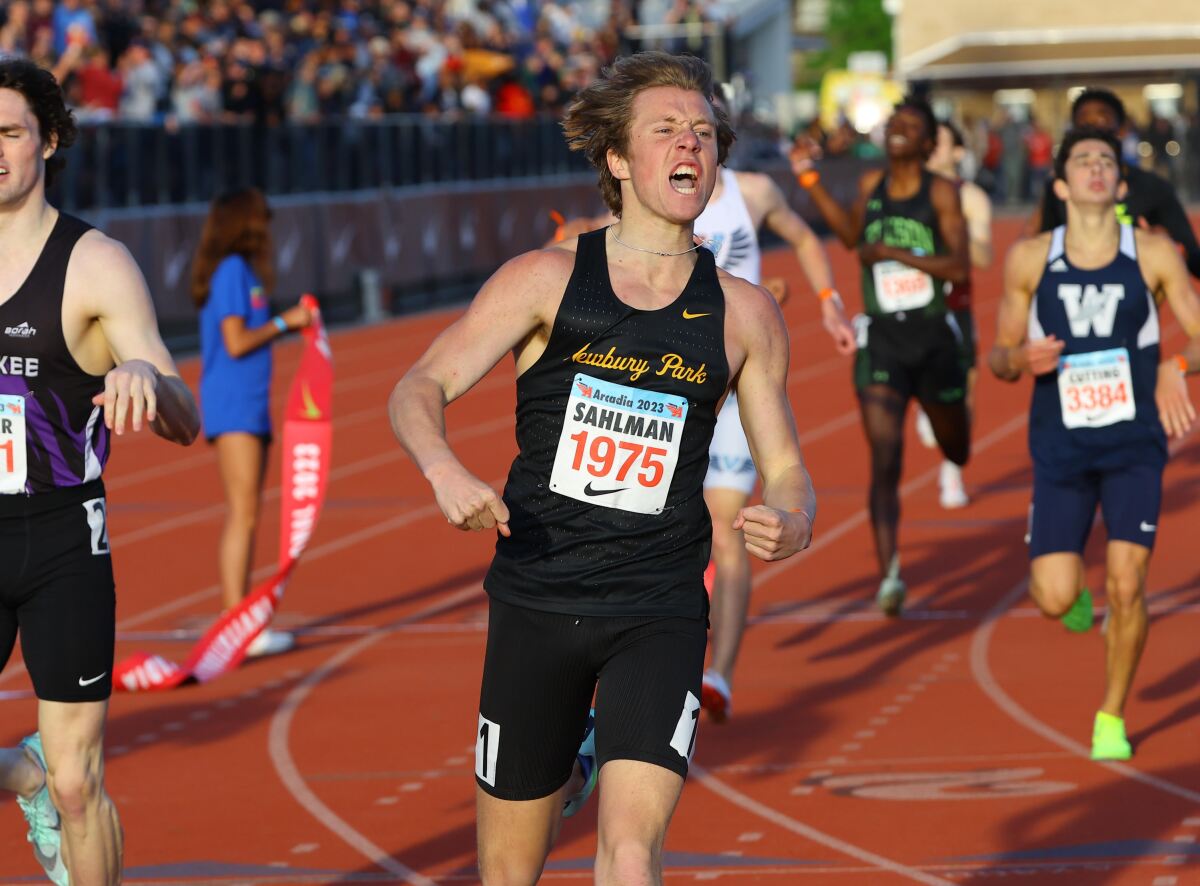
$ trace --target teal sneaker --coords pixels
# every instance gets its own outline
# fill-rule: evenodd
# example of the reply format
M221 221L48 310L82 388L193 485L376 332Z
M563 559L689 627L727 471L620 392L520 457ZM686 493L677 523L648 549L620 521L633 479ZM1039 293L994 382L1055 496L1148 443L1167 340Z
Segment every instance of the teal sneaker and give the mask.
M1091 759L1096 760L1129 760L1132 756L1132 748L1126 737L1123 719L1099 710L1095 717L1092 742Z
M588 715L584 738L577 755L577 759L580 765L584 778L584 784L580 791L567 799L562 813L564 818L570 818L579 811L596 787L598 776L598 770L595 745L595 712L593 708Z
M1094 622L1094 616L1092 594L1087 588L1083 588L1071 607L1060 619L1065 628L1075 633L1084 633L1090 630Z
M18 795L17 802L29 826L27 839L32 845L35 857L43 868L47 877L58 886L69 886L68 872L61 853L61 818L49 795L48 783L44 785L28 800ZM35 733L21 741L19 746L31 753L44 774L47 770L40 734Z

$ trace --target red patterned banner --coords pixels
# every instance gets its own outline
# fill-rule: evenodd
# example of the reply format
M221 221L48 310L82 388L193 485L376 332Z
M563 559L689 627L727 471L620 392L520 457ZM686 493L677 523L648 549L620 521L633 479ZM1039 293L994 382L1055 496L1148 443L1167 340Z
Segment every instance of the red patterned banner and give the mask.
M187 682L207 682L232 670L244 659L247 647L270 622L281 599L288 576L307 545L323 505L329 474L332 437L331 410L333 375L331 350L315 298L306 295L303 302L313 312L314 323L303 331L305 349L290 389L282 436L282 479L279 566L275 574L252 591L239 605L225 612L204 634L181 666L158 655L138 653L116 664L114 671L114 687L126 691L166 690Z

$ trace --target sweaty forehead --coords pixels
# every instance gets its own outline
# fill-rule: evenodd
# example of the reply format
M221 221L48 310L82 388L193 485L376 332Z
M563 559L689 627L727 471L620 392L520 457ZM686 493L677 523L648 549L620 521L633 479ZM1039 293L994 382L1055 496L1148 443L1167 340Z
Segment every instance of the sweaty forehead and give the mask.
M698 119L703 119L712 122L716 120L707 98L697 91L667 86L647 88L638 93L633 102L633 115L636 120L655 120L670 117L680 120L694 121Z
M1069 159L1081 159L1097 155L1103 155L1115 161L1116 155L1111 146L1104 141L1090 139L1081 141L1073 146L1069 155Z

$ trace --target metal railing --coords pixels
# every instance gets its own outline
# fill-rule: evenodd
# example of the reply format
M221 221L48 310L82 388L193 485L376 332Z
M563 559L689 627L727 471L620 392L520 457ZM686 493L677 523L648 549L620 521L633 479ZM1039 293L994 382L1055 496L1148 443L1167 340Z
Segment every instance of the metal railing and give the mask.
M190 125L178 127L125 123L81 124L78 142L67 152L67 164L51 191L51 201L69 211L180 204L207 201L226 188L254 185L273 195L352 191L468 180L489 180L586 171L586 160L568 151L557 120L550 118L517 121L501 119L436 120L417 114L370 120L346 119L268 127L251 124Z

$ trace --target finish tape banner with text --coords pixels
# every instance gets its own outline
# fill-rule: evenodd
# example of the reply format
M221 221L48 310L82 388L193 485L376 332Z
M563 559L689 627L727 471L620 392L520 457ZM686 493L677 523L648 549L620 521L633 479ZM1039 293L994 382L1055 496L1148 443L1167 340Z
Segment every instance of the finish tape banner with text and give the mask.
M333 375L331 350L315 298L306 294L301 302L312 311L313 323L303 331L304 348L299 367L290 388L282 436L282 472L279 565L275 574L252 591L239 605L226 611L202 636L185 661L179 665L158 655L138 653L118 663L114 669L114 687L126 691L166 690L188 682L208 682L236 668L244 658L248 646L270 622L280 602L287 579L311 537L324 501L329 474L332 436L331 411Z

